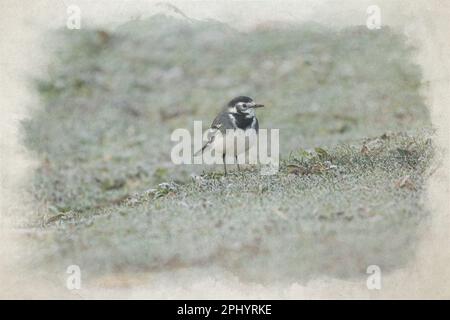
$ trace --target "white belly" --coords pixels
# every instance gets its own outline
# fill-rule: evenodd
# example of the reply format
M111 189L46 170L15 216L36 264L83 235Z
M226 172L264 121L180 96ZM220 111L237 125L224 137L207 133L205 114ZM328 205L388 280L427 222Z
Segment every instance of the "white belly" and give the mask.
M248 151L252 147L256 145L257 141L257 134L255 130L249 130L245 131L241 129L234 130L228 131L226 134L218 134L211 145L211 148L214 149L215 154L220 156L223 154L225 154L227 158L234 158Z

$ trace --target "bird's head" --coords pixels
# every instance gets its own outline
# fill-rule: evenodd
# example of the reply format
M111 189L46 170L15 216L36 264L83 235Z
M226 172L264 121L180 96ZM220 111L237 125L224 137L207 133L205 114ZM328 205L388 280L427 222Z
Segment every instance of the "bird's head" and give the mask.
M230 113L235 114L239 114L244 115L248 117L252 117L255 116L255 109L257 108L264 107L264 105L260 104L256 104L251 98L244 96L240 96L231 100L227 105L227 111Z

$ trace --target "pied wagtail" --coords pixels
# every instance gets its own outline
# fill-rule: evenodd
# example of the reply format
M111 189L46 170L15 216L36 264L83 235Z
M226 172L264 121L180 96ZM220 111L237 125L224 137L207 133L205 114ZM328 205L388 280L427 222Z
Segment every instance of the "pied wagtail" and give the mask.
M241 134L248 136L258 134L259 125L255 112L256 108L264 107L264 105L255 103L251 98L244 96L240 96L231 100L219 114L215 118L208 132L208 140L204 146L196 154L202 153L206 150L213 149L218 154L222 154L225 176L227 173L225 157L230 155L235 158L239 170L240 170L237 158L240 154L247 151L257 139L246 139L245 146L234 145L234 141L229 142L229 138L233 139Z

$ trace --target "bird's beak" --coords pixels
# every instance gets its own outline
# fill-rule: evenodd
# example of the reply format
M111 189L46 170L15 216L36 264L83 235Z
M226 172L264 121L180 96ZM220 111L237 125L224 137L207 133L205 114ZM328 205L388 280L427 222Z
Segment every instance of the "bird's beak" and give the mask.
M252 106L252 108L261 108L265 106L262 104L254 104L256 105Z

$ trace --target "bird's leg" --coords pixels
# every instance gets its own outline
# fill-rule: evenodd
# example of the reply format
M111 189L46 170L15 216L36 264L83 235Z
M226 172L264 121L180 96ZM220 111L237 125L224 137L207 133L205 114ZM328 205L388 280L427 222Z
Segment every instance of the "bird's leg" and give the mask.
M224 172L225 176L227 176L227 172L225 158L225 154L223 154L223 160L224 168Z
M238 170L239 172L240 170L240 168L237 155L235 157Z

